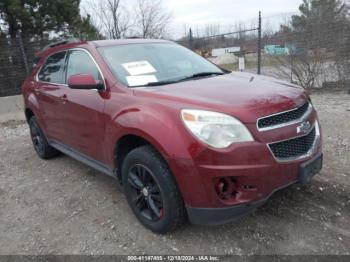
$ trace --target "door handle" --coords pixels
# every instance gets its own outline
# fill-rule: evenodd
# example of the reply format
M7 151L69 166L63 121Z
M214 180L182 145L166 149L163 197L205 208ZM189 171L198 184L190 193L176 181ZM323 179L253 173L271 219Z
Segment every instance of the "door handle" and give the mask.
M41 96L42 92L39 88L35 87L33 87L34 94L38 96Z
M68 98L66 94L65 94L60 97L60 98L63 104L66 104L64 103L68 102Z

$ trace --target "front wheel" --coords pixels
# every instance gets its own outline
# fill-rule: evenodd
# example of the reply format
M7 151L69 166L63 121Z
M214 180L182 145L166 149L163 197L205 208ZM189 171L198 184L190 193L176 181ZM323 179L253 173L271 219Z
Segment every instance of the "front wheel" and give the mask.
M165 162L151 146L144 146L131 151L126 157L122 168L123 180L123 184L127 200L133 212L140 222L147 228L154 232L163 234L175 230L185 221L186 215L184 204L176 183L174 178Z

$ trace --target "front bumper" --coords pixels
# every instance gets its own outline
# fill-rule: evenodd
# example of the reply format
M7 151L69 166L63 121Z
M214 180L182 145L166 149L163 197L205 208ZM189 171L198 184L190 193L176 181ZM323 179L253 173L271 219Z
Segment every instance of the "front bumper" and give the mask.
M236 143L225 149L213 149L193 139L185 140L185 148L187 154L181 154L184 158L171 157L167 160L175 176L185 203L190 221L195 224L203 224L212 225L225 223L252 212L265 203L274 192L297 182L307 182L308 177L301 178L301 170L306 164L322 155L322 138L320 126L318 124L317 115L314 110L306 120L311 123L317 124L315 139L310 151L300 157L284 159L276 158L269 145L276 143L280 143L301 137L296 132L300 126L300 123L280 128L262 132L258 131L255 123L246 124L256 141L241 143Z
M222 208L198 208L186 207L189 220L192 224L197 225L220 225L228 223L236 220L242 217L250 214L256 211L256 209L266 203L267 199L265 199L254 203L248 204L244 204L230 207Z
M263 206L268 200L273 193L284 188L296 183L297 181L291 183L276 190L269 196L256 202L238 205L229 207L219 208L195 208L186 206L187 212L188 217L191 223L195 225L208 225L213 226L225 224L236 220L242 217L250 214L255 212L257 208Z
M264 205L273 194L278 191L282 189L290 186L299 182L301 185L305 185L305 180L304 178L305 172L300 170L299 174L298 179L279 187L274 190L266 197L257 201L240 204L228 207L218 208L194 208L186 205L187 212L189 219L192 224L201 225L219 225L234 221L242 217L250 214L256 211L256 209ZM321 154L305 163L310 163L316 161L320 161L321 164L312 176L319 172L322 168L322 164L323 154Z
M256 202L266 198L277 189L294 182L298 181L299 168L304 163L323 153L322 152L321 142L311 157L304 159L287 163L279 163L273 158L265 143L254 142L236 145L232 150L218 152L214 152L210 150L201 151L194 160L189 159L169 158L168 162L175 176L184 201L187 206L197 208L226 208ZM236 197L225 201L219 198L215 188L215 184L217 179L228 177L236 179L238 193Z

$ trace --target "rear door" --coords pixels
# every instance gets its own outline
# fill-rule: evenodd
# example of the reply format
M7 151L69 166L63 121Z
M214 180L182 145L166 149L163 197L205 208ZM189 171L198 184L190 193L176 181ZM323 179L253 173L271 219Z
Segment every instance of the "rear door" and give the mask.
M44 123L43 123L47 138L63 141L64 139L64 132L62 128L63 119L62 108L62 101L65 91L67 88L63 74L63 69L67 53L67 51L62 51L49 56L39 72L37 76L37 84L35 90L39 102Z
M102 91L101 93L96 90L83 90L71 89L68 87L65 91L64 95L66 100L63 108L64 112L64 120L63 125L66 132L65 136L66 136L67 145L78 151L103 163L105 160L102 153L105 129L105 118L104 111L105 99ZM89 52L84 49L73 49L68 53L65 71L65 82L68 83L68 78L73 75L82 74L91 74L96 80L103 81L103 76L97 64Z

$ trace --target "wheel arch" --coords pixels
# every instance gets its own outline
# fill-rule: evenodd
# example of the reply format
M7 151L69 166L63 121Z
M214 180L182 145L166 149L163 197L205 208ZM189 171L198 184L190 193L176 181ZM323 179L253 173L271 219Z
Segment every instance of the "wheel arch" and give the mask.
M186 194L185 189L188 180L194 180L194 176L185 176L181 175L184 167L187 168L192 160L190 147L192 142L190 135L185 132L179 116L176 109L167 106L157 105L148 106L142 104L119 111L118 113L112 114L112 120L106 126L106 140L108 147L105 152L109 164L114 168L116 177L121 178L121 168L123 160L127 153L137 146L147 145L151 145L168 166L182 194ZM121 145L129 139L138 141L131 145L129 144L124 152L120 153Z
M113 157L114 159L114 164L117 171L116 175L120 183L121 181L121 171L123 162L128 153L137 148L143 146L148 145L152 147L159 155L166 164L170 167L167 158L168 158L165 152L160 145L155 142L154 140L147 136L139 133L128 133L120 137L115 144Z
M30 108L26 107L28 108L25 108L25 117L28 124L30 122L28 121L32 118L31 117L35 116L34 112Z

